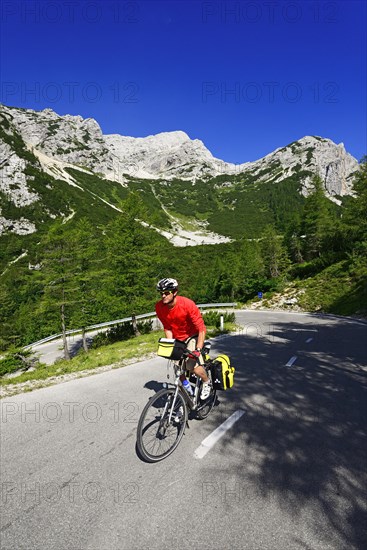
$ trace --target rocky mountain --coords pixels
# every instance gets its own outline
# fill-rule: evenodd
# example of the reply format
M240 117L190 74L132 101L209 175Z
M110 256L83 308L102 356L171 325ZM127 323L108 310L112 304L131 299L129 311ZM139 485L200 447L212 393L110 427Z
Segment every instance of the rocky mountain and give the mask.
M187 182L204 185L207 193L219 189L216 199L217 203L223 200L223 206L232 210L241 203L236 195L239 185L242 190L244 183L278 185L283 182L297 181L298 192L307 196L313 174L319 173L323 181L327 195L336 202L351 192L351 178L358 165L357 160L347 153L342 143L337 145L329 139L313 136L307 136L293 143L278 149L258 161L235 165L215 158L200 140L192 140L182 131L163 133L142 138L136 138L119 135L103 135L100 127L94 119L68 115L61 116L50 109L38 111L0 106L1 125L0 144L0 196L4 212L0 212L0 234L8 230L22 235L36 231L37 221L28 214L42 204L44 217L70 216L74 210L70 200L59 201L59 209L55 206L51 209L47 195L56 194L55 181L61 182L69 188L70 195L79 193L78 201L82 202L81 195L97 200L113 209L117 209L116 197L122 195L137 182L151 195L150 202L157 201L156 208L162 208L161 196L167 197L168 190L179 179L182 183L181 188L189 189ZM166 229L175 225L176 234L180 231L180 226L170 213L165 211ZM201 220L201 239L204 235L209 218ZM232 197L228 203L228 191L232 192ZM154 182L163 184L159 190ZM93 191L90 186L94 176Z
M60 162L83 166L112 180L125 183L125 175L151 179L177 177L191 180L206 175L214 175L222 173L234 173L237 167L214 158L200 140L192 140L182 131L164 133L144 138L135 138L118 135L103 135L100 127L94 119L84 119L80 116L58 116L51 108L38 112L27 109L8 108L2 105L1 112L20 134L28 147Z
M326 193L331 199L351 194L351 176L359 166L356 159L346 151L343 143L335 144L332 140L315 136L306 136L301 139L287 146L278 149L261 159L244 168L244 171L249 170L254 174L259 176L260 180L280 181L299 171L308 171L319 174L323 180ZM311 177L306 175L302 180L301 192L307 196L311 183ZM275 167L273 175L269 178L268 170L269 165Z

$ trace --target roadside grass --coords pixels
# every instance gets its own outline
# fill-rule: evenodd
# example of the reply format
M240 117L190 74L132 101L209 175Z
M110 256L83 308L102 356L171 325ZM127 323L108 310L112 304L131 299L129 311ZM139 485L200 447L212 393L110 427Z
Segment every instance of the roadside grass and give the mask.
M34 371L30 372L24 372L13 378L4 378L0 379L0 386L38 380L46 380L51 377L56 377L71 373L90 370L109 365L113 365L113 369L125 366L131 359L142 360L149 354L154 353L157 349L157 341L163 334L162 330L136 337L130 339L94 349L90 349L88 353L81 351L69 361L62 359L57 361L52 365L47 365L43 363L39 363Z
M214 327L207 327L207 339L216 337L217 336L224 334L228 334L228 333L236 331L238 327L235 323L231 322L227 322L229 323L224 323L224 328L222 331L220 328Z
M158 346L158 339L164 336L164 331L153 331L153 332L119 342L89 350L88 353L81 351L68 361L63 359L58 360L52 365L47 365L43 363L36 363L35 370L19 373L19 375L11 378L4 377L0 378L0 386L7 386L20 384L25 382L42 381L53 380L68 374L88 371L92 374L94 370L103 367L120 368L125 366L133 361L143 360L150 356L154 356ZM213 326L207 326L207 337L212 338L219 335L228 333L236 328L235 323L225 323L223 331ZM31 387L23 390L30 391Z

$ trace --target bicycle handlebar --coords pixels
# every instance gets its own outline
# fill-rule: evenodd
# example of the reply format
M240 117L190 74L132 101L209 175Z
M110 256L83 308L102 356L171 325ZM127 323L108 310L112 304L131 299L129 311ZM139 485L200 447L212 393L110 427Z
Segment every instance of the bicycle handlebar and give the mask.
M194 350L190 350L186 348L187 349L183 352L182 357L183 359L188 358L195 359L197 360L198 358L199 357L194 354L193 353ZM200 351L200 355L205 358L203 351Z

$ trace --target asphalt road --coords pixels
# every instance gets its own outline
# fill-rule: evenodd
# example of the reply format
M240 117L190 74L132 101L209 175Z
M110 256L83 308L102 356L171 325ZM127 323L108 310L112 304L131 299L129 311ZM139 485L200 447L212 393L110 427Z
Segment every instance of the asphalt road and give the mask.
M32 350L41 362L50 365L54 364L56 360L64 358L63 339L57 339L38 345L32 346ZM71 356L74 356L82 347L82 336L78 334L67 335L68 348ZM97 330L88 333L86 337L89 346L95 335L102 331L97 331Z
M1 400L1 550L65 550L222 549L247 550L330 550L366 548L366 466L367 450L366 427L366 324L339 319L305 315L251 312L241 312L238 317L244 328L236 335L216 340L214 352L229 353L236 368L235 388L218 396L220 401L206 421L191 421L179 448L164 461L153 465L142 462L135 453L135 437L138 418L145 403L167 378L166 362L160 358ZM246 411L202 459L195 458L195 453L205 438L237 410Z

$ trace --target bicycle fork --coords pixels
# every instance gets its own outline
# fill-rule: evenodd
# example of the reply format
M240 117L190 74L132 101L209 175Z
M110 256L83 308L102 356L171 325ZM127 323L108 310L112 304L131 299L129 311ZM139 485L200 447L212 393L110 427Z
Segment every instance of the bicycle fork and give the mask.
M168 423L171 423L173 413L177 397L179 389L179 387L177 384L175 391L169 414ZM164 413L166 413L166 410L168 406L168 400L167 400Z

